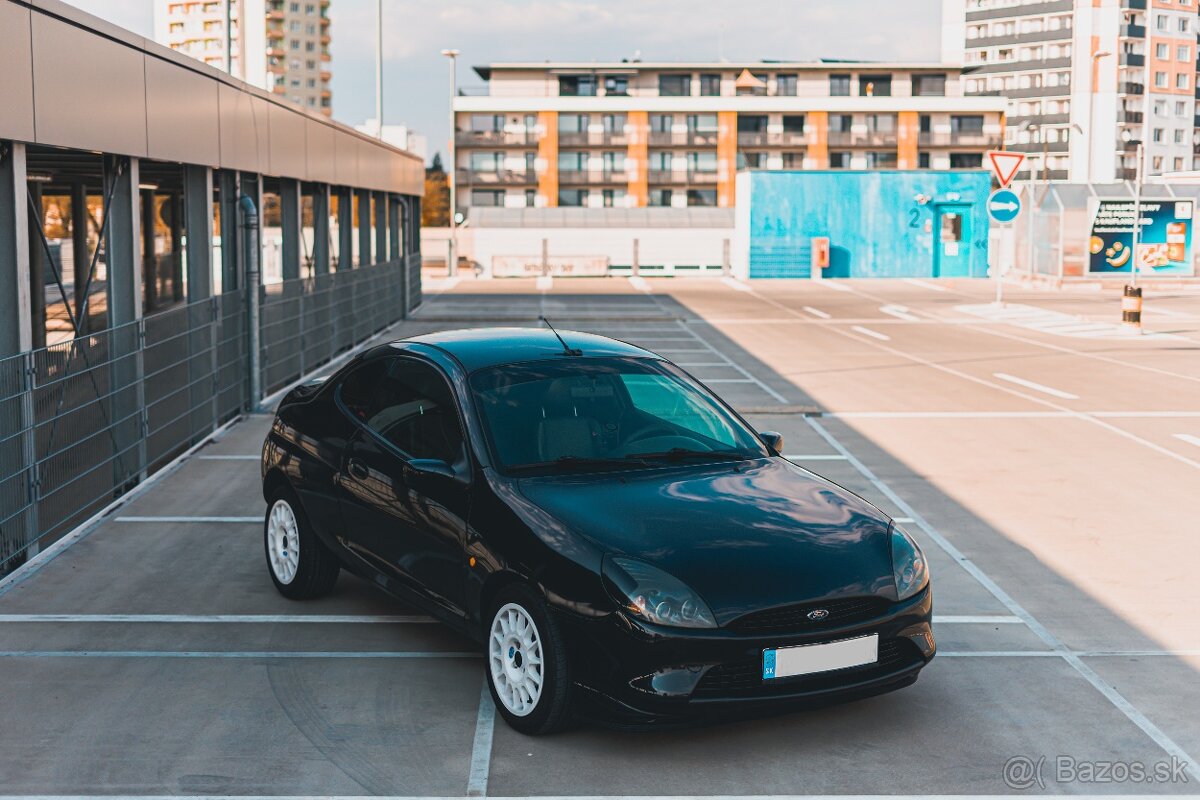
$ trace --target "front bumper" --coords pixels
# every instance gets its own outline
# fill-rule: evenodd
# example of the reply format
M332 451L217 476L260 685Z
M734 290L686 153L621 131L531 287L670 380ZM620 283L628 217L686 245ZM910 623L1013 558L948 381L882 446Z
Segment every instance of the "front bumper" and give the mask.
M574 680L585 715L618 722L684 721L707 716L754 715L801 706L822 705L879 694L911 684L937 651L931 628L932 594L929 588L907 601L891 605L881 615L844 625L813 630L747 634L724 629L699 630L646 625L618 612L601 619L585 620L568 612L553 611L566 639ZM879 634L879 659L875 664L768 681L761 677L763 649L837 641L871 634Z

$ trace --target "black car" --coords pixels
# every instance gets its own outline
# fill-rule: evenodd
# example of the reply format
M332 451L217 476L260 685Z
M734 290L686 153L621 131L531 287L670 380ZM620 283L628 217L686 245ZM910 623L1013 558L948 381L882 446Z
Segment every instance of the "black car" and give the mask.
M328 592L344 567L477 639L485 648L485 670L497 707L510 726L529 734L549 733L573 713L619 722L682 721L714 712L749 712L872 695L910 685L935 652L927 565L913 538L863 498L782 458L779 434L754 432L731 408L680 368L644 349L595 335L539 329L477 329L423 335L370 349L322 382L301 386L284 397L262 451L266 554L273 582L287 598L313 598Z

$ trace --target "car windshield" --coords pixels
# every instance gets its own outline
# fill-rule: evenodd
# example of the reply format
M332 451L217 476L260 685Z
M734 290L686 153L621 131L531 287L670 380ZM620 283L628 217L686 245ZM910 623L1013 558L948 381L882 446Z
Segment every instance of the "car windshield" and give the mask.
M506 469L559 471L634 468L663 463L739 460L768 455L757 436L677 367L655 359L567 358L554 361L522 363L484 369L472 374L471 384L496 460Z

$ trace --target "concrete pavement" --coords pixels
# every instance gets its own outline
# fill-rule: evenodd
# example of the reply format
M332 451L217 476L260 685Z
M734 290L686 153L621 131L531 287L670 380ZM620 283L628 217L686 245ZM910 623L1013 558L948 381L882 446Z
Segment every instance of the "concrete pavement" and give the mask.
M528 739L494 722L481 698L482 666L468 642L345 575L330 598L302 605L279 598L266 575L262 549L256 457L269 419L249 417L30 576L0 585L0 792L8 794L265 794L520 795L1007 794L1003 765L1013 756L1049 761L1028 793L1174 793L1199 791L1200 625L1194 507L1200 485L1200 407L1200 294L1146 294L1148 337L1129 337L1108 329L1120 316L1115 293L1009 290L1011 305L1033 313L998 319L971 310L992 300L990 284L965 281L724 282L717 280L555 280L541 291L532 280L434 284L420 313L396 335L449 327L534 323L542 313L560 327L595 331L641 343L680 363L741 409L758 428L783 431L789 457L875 501L919 538L933 566L940 654L914 687L884 697L819 711L691 730L629 734L582 726L552 738ZM1191 763L1190 781L1161 783L1057 781L1053 762L1060 756L1082 762Z

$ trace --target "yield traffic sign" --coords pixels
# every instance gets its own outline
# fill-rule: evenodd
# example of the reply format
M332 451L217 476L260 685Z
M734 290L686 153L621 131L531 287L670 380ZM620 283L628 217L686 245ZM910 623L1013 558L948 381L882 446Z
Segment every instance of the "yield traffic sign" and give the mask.
M987 211L994 221L1001 224L1011 223L1019 215L1021 208L1021 201L1019 196L1010 189L1000 189L990 195L987 202Z
M999 150L993 150L987 152L993 174L1001 188L1007 187L1025 160L1025 154L1018 152Z

